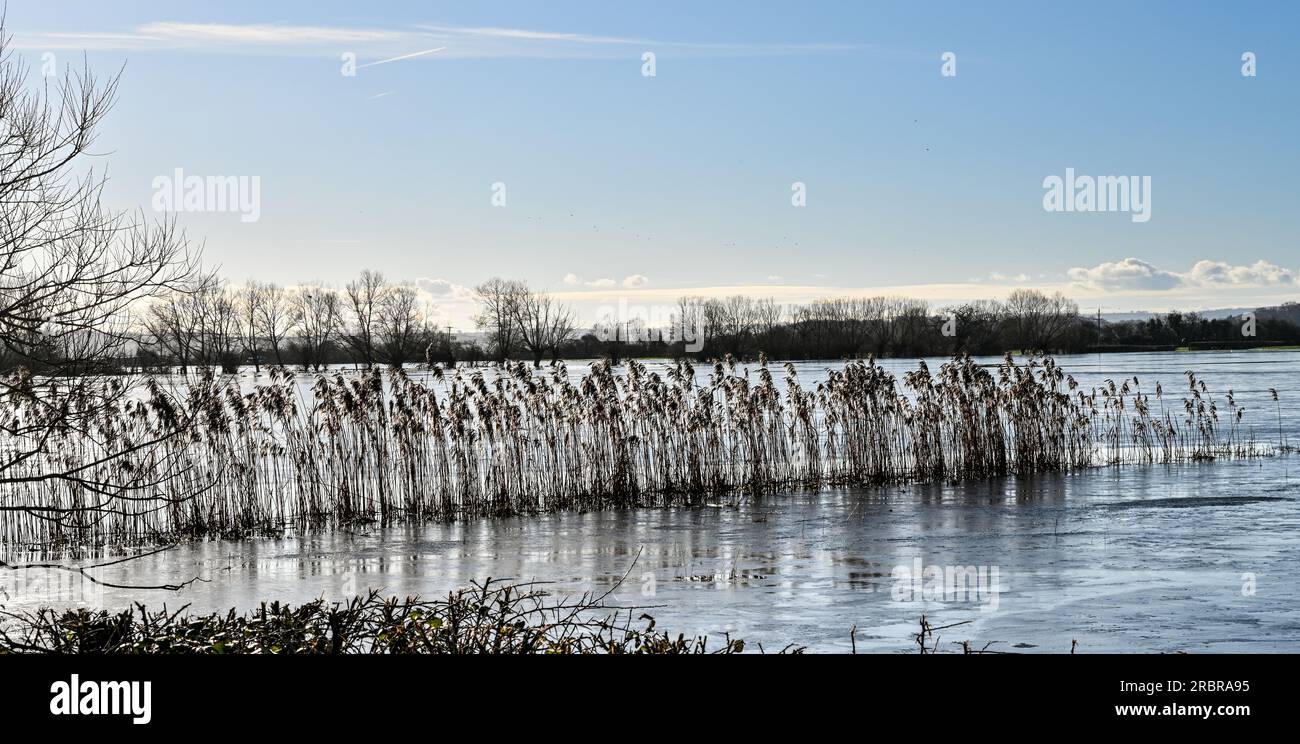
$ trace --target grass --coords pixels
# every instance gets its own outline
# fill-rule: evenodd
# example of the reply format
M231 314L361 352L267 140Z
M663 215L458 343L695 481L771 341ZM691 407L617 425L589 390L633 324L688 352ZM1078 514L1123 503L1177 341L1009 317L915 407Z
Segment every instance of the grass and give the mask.
M539 378L523 363L506 364L491 380L480 370L434 370L432 383L415 381L400 370L317 376L309 400L301 400L292 374L272 369L269 383L248 392L205 371L187 383L183 396L167 392L157 380L146 380L141 396L100 415L92 431L55 431L33 457L11 464L0 497L0 545L34 547L156 542L189 536L243 536L369 522L444 520L578 508L705 504L727 494L761 493L829 485L954 481L1129 463L1166 463L1257 455L1231 391L1217 397L1191 372L1180 394L1144 389L1136 376L1085 390L1049 358L1017 363L1009 355L992 370L960 356L932 371L924 362L900 379L871 360L851 362L805 388L792 365L738 373L731 358L700 371L681 360L661 375L632 360L620 376L609 363L595 363L575 385L561 362ZM7 398L0 398L0 421L30 415ZM77 468L77 478L47 478L48 472ZM0 433L0 450L19 445Z

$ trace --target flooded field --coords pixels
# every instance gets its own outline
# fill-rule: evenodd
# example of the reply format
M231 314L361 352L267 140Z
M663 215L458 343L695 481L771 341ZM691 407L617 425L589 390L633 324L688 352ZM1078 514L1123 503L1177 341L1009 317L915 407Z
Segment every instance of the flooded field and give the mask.
M375 589L388 593L433 596L484 577L547 582L557 595L610 591L609 604L642 607L672 632L731 634L770 648L796 643L815 651L849 650L854 626L858 651L906 652L922 612L936 625L972 621L942 633L941 644L969 639L994 650L1067 652L1075 640L1080 651L1300 651L1300 509L1297 505L1298 456L1284 453L1263 458L1164 465L1105 467L1065 473L942 484L801 491L719 501L706 507L623 509L366 530L339 530L294 538L197 542L95 572L104 581L132 585L195 582L179 592L105 588L67 577L10 577L1 601L8 610L79 603L119 608L138 602L207 611L250 608L265 600L299 602L322 596L340 599ZM1167 399L1176 400L1186 386L1184 371L1195 370L1217 396L1231 389L1247 413L1247 431L1262 443L1300 442L1300 352L1282 351L1064 357L1057 361L1086 386L1138 375L1144 387L1163 382ZM827 364L799 365L814 380ZM916 360L889 360L900 371L914 367Z

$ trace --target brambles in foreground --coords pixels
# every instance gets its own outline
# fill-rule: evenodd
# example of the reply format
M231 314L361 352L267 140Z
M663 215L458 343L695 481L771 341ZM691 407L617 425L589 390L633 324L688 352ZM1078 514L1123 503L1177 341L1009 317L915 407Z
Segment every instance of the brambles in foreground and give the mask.
M41 454L11 465L11 481L0 492L0 544L37 547L146 541L185 536L238 536L329 525L530 513L555 509L701 504L723 495L831 485L955 481L1125 463L1169 463L1255 455L1260 451L1241 430L1243 412L1229 391L1219 402L1193 373L1181 398L1169 400L1159 385L1149 395L1136 377L1085 391L1049 358L1017 365L1009 356L992 371L960 356L932 372L924 362L900 381L873 361L854 361L805 389L788 363L782 385L763 361L754 374L737 371L732 360L715 363L701 384L691 363L680 360L662 376L633 361L622 376L603 361L574 385L562 363L538 377L523 362L501 366L494 380L477 371L433 369L432 384L411 379L403 370L317 376L311 400L304 406L291 375L273 368L270 383L245 394L236 379L221 379L206 370L189 382L182 399L149 380L143 396L97 415L93 432L57 431L41 443ZM0 421L32 415L8 397L0 396ZM75 470L76 480L45 478L45 472Z
M320 599L295 606L273 601L247 613L187 614L186 609L149 611L142 603L118 613L80 608L60 611L48 608L22 613L0 613L0 654L189 655L255 654L316 655L373 654L589 654L728 655L742 653L750 646L726 633L713 645L707 636L674 636L657 629L654 618L634 608L612 608L588 593L576 600L553 600L535 584L511 585L490 580L451 592L445 600L423 601L416 597L381 597L378 592L332 604ZM922 614L919 632L911 637L921 655L944 653L948 644L964 655L1017 653L992 649L996 642L977 645L968 639L941 645L941 631L967 625L969 620L935 627ZM790 642L778 654L804 654L807 648ZM856 625L850 632L852 654L857 654ZM1070 654L1076 653L1077 641L1071 641ZM751 644L765 654L762 644Z
M552 601L536 584L506 585L489 581L450 593L445 600L423 601L417 598L381 597L376 591L342 604L318 600L295 606L272 602L246 614L189 615L184 611L149 611L142 605L117 613L82 609L58 611L49 608L22 614L0 614L0 653L113 654L731 654L745 651L745 642L725 636L713 646L707 637L672 636L656 628L653 618L634 609L610 608L588 594L574 601ZM781 653L798 653L803 649L790 645Z

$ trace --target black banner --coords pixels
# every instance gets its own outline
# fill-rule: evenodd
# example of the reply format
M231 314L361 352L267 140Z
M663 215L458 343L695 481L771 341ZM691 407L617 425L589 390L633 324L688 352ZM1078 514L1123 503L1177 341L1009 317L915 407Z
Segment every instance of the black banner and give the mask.
M517 659L473 657L0 657L0 693L5 725L37 725L54 735L70 728L190 734L214 722L279 720L296 731L331 732L374 725L376 716L417 725L448 715L497 714L504 708L550 715L568 707L589 712L607 708L672 719L674 709L723 707L734 724L758 723L783 710L798 720L809 713L847 719L882 715L893 721L916 721L926 729L1047 724L1055 731L1102 727L1118 730L1216 727L1225 731L1261 723L1287 727L1295 706L1290 678L1294 656L966 656L940 655L809 656L768 659L747 655L707 659Z

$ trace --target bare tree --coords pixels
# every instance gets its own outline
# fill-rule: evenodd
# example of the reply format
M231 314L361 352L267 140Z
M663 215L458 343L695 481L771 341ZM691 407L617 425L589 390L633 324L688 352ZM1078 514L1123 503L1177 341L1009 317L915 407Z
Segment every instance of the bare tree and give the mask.
M553 361L558 359L559 346L572 335L575 327L575 315L569 307L558 302L548 294L525 291L514 304L514 311L520 343L533 355L534 367L539 367L543 357L549 353Z
M896 356L911 353L922 346L925 334L931 322L928 303L922 300L899 297L889 297L887 301L885 321L888 351Z
M879 357L885 356L893 340L890 327L890 318L895 299L883 295L855 300L851 303L849 321L852 329L856 337L861 338L864 342L854 351L860 353L864 351Z
M329 351L341 328L343 303L336 291L319 284L309 284L296 289L290 296L291 325L297 341L297 350L303 370L313 369L319 371L328 363Z
M493 352L499 361L507 360L513 352L518 339L518 305L529 292L527 286L522 282L497 278L492 278L476 287L474 291L480 307L475 319L477 326L487 332Z
M193 290L178 288L150 303L142 322L148 335L149 343L159 348L179 366L181 372L185 373L191 364L199 361L196 357L200 340L201 328Z
M1004 312L1000 303L990 300L968 302L958 306L944 309L945 321L952 320L952 352L966 351L973 354L986 352L995 347L998 340Z
M1078 305L1059 292L1049 296L1040 291L1028 289L1017 289L1010 293L1005 304L1007 322L1012 339L1022 351L1051 352L1078 319Z
M99 82L88 68L47 85L29 85L27 70L8 48L8 37L0 20L0 344L8 370L0 379L0 411L23 411L0 422L0 484L34 478L21 472L39 459L43 464L38 480L74 484L86 498L78 514L113 508L114 500L126 493L153 493L164 473L130 472L113 464L159 443L155 441L101 444L102 459L92 471L86 464L45 457L51 437L82 435L96 442L97 423L130 393L131 386L104 376L138 344L142 307L182 286L196 272L197 256L171 220L147 221L143 215L110 210L100 200L106 179L90 170L80 173L81 156L90 152L100 125L113 106L118 79ZM4 509L19 509L42 518L63 519L68 512L39 504L10 503Z
M363 270L358 278L347 285L345 289L345 298L351 321L351 325L343 337L356 360L367 368L373 367L376 359L375 348L376 325L381 306L385 301L389 287L381 273L369 270Z
M242 343L238 310L235 295L228 289L223 280L212 277L202 283L193 296L193 305L199 325L199 360L206 365L219 367L226 372L237 371L241 357L240 350Z
M426 320L427 316L420 304L418 289L405 283L389 287L385 292L377 308L374 326L377 351L388 365L399 368L405 364L420 359L424 351L432 341L433 334Z
M760 298L755 301L754 308L755 325L758 333L766 337L771 335L781 323L783 312L782 307L772 298Z
M164 296L149 303L142 320L147 342L159 348L174 360L184 373L193 364L221 367L224 372L236 371L242 358L245 342L239 296L214 275L204 275L197 279L177 287Z
M260 373L261 357L258 333L258 316L263 296L260 286L255 280L249 279L237 292L236 302L239 315L240 342L243 354L253 362L256 373Z
M671 340L675 342L683 342L685 346L697 348L707 348L712 338L712 330L707 326L706 307L708 302L705 298L697 296L688 296L677 299L677 307L673 315L674 328L672 329Z
M291 331L293 323L293 309L290 295L277 285L269 283L256 285L257 302L254 317L256 332L260 338L265 340L277 365L284 365L282 352L285 340Z
M791 319L799 334L809 344L812 355L826 357L841 351L841 339L845 332L848 314L845 312L846 300L826 300L822 299L794 308L791 313Z
M573 336L576 330L577 318L571 307L555 305L550 314L549 331L549 337L546 345L553 363L559 360L561 346Z

